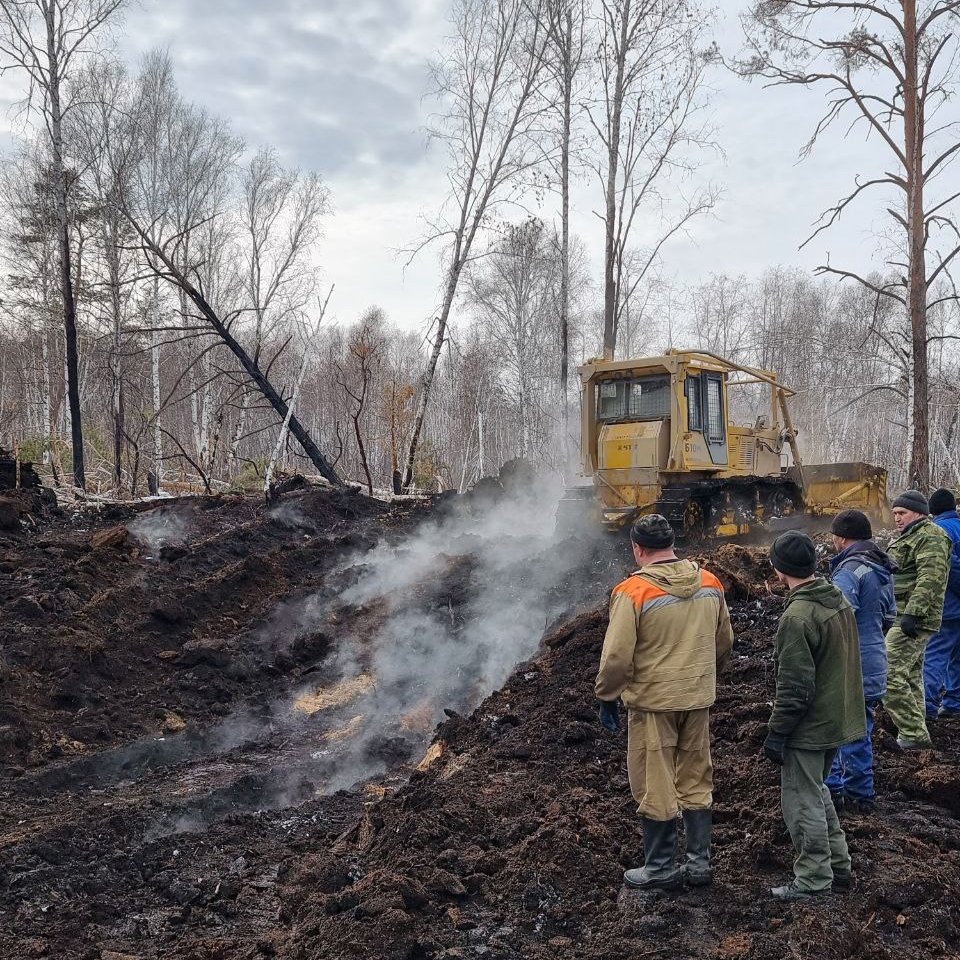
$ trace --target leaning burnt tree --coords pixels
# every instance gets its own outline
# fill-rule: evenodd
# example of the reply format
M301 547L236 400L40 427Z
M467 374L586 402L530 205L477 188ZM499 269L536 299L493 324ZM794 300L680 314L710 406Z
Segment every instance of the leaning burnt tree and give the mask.
M750 55L736 64L741 75L765 79L770 86L793 85L824 89L828 107L803 151L809 154L822 133L841 117L850 120L847 132L860 128L879 147L877 172L855 177L853 190L823 213L809 241L837 222L864 193L877 193L887 213L894 242L888 264L896 275L887 282L826 262L817 272L857 281L880 299L889 299L900 305L908 321L910 345L908 431L910 450L909 483L924 490L930 479L928 350L931 339L928 320L929 311L957 297L950 270L960 250L960 230L953 215L960 192L953 164L960 152L960 122L950 119L960 48L955 30L960 26L960 0L859 2L855 0L762 0L743 17Z
M70 415L74 480L76 487L83 489L86 484L81 414L79 360L74 272L71 255L68 166L65 154L64 123L76 103L71 94L70 83L81 63L94 47L96 36L126 0L1 0L0 8L0 66L4 70L15 68L27 75L29 91L27 105L42 118L51 157L58 240L60 291L65 340L67 393Z
M222 345L234 356L247 379L287 426L319 473L332 484L341 485L342 480L301 421L290 411L289 400L271 379L271 368L292 338L279 333L304 312L306 289L299 279L298 270L306 270L310 247L317 234L317 222L326 207L326 192L318 178L285 180L268 162L259 182L265 191L279 189L281 194L266 206L255 203L253 217L241 218L255 239L256 252L236 248L228 222L240 144L223 124L181 98L174 87L166 56L157 53L148 59L133 100L125 111L126 136L117 138L112 160L118 171L117 182L127 185L119 201L121 211L135 235L150 275L171 286L180 305L181 327L171 331L208 342L201 357ZM265 323L281 338L281 349L268 359L261 350ZM245 265L244 276L232 275L224 260ZM252 316L252 350L243 343L250 333L244 320ZM271 226L284 223L278 240ZM246 283L250 268L257 277L253 283ZM208 290L219 287L222 295L215 297Z

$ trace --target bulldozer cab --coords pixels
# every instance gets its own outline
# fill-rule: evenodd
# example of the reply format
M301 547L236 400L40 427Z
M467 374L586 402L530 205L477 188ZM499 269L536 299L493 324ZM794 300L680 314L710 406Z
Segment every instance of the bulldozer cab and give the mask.
M884 472L862 464L837 464L815 469L815 484L808 484L787 402L794 392L779 382L776 373L734 363L709 352L672 350L661 356L617 361L592 360L580 367L582 472L591 482L605 525L623 524L641 512L662 512L682 531L734 536L766 521L799 513L831 513L837 505L858 506L882 514L886 479ZM586 499L590 494L582 487L565 499ZM738 403L738 393L749 395ZM737 424L745 415L749 424Z
M654 469L659 473L746 474L780 472L784 433L777 397L778 391L793 393L777 383L775 374L736 366L707 354L673 350L664 356L631 361L591 361L580 368L582 383L582 432L585 475L594 475L597 471ZM750 426L738 426L730 421L731 397L737 386L762 385L768 392L767 410ZM757 438L762 438L759 461L756 454Z
M607 439L619 440L621 436L638 434L636 430L610 430L605 427L648 422L664 423L665 429L656 428L640 432L663 438L666 444L661 443L669 452L671 427L677 412L685 418L684 428L690 435L685 451L688 460L700 460L707 469L727 466L729 458L725 412L726 387L724 374L690 367L677 372L667 371L663 373L632 370L595 379L596 422L600 433ZM611 450L609 442L601 444L599 454L604 459L610 459L615 450L622 453L637 448L620 445ZM673 394L678 385L678 377L684 395L678 406L673 403ZM658 456L658 466L666 468L667 462Z

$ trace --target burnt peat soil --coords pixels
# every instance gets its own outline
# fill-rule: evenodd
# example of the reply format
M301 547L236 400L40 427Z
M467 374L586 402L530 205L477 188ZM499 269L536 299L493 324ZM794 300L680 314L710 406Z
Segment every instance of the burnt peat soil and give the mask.
M788 876L791 848L780 818L776 772L760 755L772 686L770 645L782 599L771 589L762 552L729 545L698 557L726 582L737 640L714 714L716 883L705 891L644 895L623 890L620 873L642 857L638 824L625 776L625 737L608 735L597 724L591 687L605 627L605 593L627 568L623 544L606 542L575 564L557 567L554 558L574 551L570 543L517 552L501 571L489 604L489 568L470 535L448 537L442 556L419 568L408 556L406 576L378 594L364 578L387 548L415 537L416 518L356 496L304 487L268 509L252 499L221 497L66 517L0 541L0 637L6 662L0 689L0 957L163 960L525 958L910 958L956 956L960 933L960 723L943 720L933 727L936 750L902 754L883 715L876 731L878 812L844 818L859 880L852 891L817 903L785 906L769 899L768 888ZM532 632L513 672L463 656L472 639L481 646L485 618L541 591L557 619ZM411 650L441 622L448 623L450 678L435 646L412 678L401 670L407 650L375 645L392 623L414 624Z

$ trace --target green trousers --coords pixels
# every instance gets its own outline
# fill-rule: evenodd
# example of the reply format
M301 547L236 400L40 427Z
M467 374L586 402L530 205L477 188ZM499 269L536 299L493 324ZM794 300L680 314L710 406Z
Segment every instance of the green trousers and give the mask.
M931 740L925 717L925 697L923 673L924 654L927 644L933 633L929 631L919 631L916 638L912 638L903 633L898 625L894 625L886 636L888 663L887 693L883 704L897 727L900 737L913 742L923 742Z
M830 771L836 750L818 751L794 749L789 747L785 751L785 761L781 771L781 805L783 814L796 854L793 866L796 886L805 890L817 891L830 889L834 870L850 871L851 863L845 835L840 825L829 791L824 782Z

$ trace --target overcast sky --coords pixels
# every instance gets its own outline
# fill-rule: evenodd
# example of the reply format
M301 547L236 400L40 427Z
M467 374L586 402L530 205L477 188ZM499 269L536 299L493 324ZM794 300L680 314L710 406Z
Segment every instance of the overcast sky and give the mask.
M397 252L416 239L422 228L419 214L434 211L443 200L442 158L428 146L422 128L429 109L427 60L436 55L446 33L447 0L140 0L128 13L119 35L121 52L133 65L146 50L159 45L169 49L183 93L229 120L252 148L272 143L286 162L321 172L333 193L334 211L328 221L321 256L326 281L336 283L333 307L338 320L352 320L369 304L380 304L398 324L418 328L432 314L437 300L439 271L436 255L428 251L409 267ZM766 91L719 71L712 77L714 122L725 157L702 169L702 176L722 184L725 194L715 216L698 224L664 251L664 271L688 282L715 273L756 275L769 265L794 264L811 269L829 250L833 258L862 266L873 256L873 232L879 211L866 204L813 248L797 252L818 213L848 188L854 171L876 169L878 148L834 134L826 139L813 157L798 164L798 153L824 105L816 93L790 90ZM592 212L599 207L598 184L587 179L575 189L575 229L587 246L594 278L601 272L602 224ZM739 42L738 3L720 0L716 33L724 53L734 53Z

